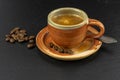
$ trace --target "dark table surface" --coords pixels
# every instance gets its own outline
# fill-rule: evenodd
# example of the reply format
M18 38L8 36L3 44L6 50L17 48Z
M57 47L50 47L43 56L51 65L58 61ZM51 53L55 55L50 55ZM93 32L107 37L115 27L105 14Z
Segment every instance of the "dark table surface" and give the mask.
M50 11L57 8L62 7L66 7L66 6L79 8L83 10L88 14L90 18L94 18L99 20L104 23L106 30L105 35L108 35L113 37L120 41L120 2L119 0L0 0L0 80L119 80L120 76L120 42L116 44L103 44L99 51L94 55L82 60L67 62L56 60L49 57L45 55L40 51L36 48L30 50L26 48L26 44L17 44L19 43L12 44L5 42L5 34L8 34L11 29L17 26L18 26L27 30L29 34L33 34L35 35L43 28L47 25L47 16Z

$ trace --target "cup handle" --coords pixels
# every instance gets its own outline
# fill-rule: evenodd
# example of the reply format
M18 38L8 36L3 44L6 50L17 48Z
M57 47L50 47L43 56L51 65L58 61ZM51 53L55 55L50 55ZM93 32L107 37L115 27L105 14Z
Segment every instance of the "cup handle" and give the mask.
M93 19L89 19L88 30L89 31L93 33L93 34L86 35L88 36L86 37L93 38L99 38L104 34L105 30L104 26L100 21ZM99 33L95 28L92 27L95 26L99 27L100 31Z

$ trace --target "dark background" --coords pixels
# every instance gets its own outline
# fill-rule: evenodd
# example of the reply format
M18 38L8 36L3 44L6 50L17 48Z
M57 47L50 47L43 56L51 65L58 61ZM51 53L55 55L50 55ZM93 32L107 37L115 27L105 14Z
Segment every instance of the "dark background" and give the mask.
M105 35L107 35L115 38L119 41L120 41L120 2L119 0L0 0L0 80L119 80L120 78L120 42L119 42L116 44L103 44L101 48L96 54L91 56L88 58L81 60L68 62L60 61L51 58L45 55L40 51L36 48L30 50L26 48L26 44L17 44L19 43L12 44L5 42L5 34L8 34L11 29L17 26L18 26L27 30L29 34L32 34L37 35L38 32L47 25L47 16L50 11L57 8L62 7L66 7L66 6L79 8L83 10L88 14L90 18L94 18L99 20L104 23L106 30Z

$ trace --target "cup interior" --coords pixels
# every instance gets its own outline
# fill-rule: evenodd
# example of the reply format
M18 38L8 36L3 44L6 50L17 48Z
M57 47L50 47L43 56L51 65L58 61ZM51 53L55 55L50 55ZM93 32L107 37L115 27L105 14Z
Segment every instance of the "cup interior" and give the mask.
M78 28L86 24L88 24L88 17L86 13L82 10L76 8L66 7L65 8L61 8L51 11L48 16L48 24L52 26L53 27L61 29L67 29ZM80 16L83 21L81 23L73 25L64 25L58 24L53 21L52 22L52 17L57 16L62 14L71 14ZM63 28L63 26L64 26L64 27Z

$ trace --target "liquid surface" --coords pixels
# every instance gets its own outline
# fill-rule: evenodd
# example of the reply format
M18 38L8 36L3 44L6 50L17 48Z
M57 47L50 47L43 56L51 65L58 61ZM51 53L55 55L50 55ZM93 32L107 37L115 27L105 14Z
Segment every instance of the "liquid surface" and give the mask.
M52 19L52 21L58 24L63 25L75 25L81 23L83 20L80 16L72 14L61 14L63 15L54 16Z

